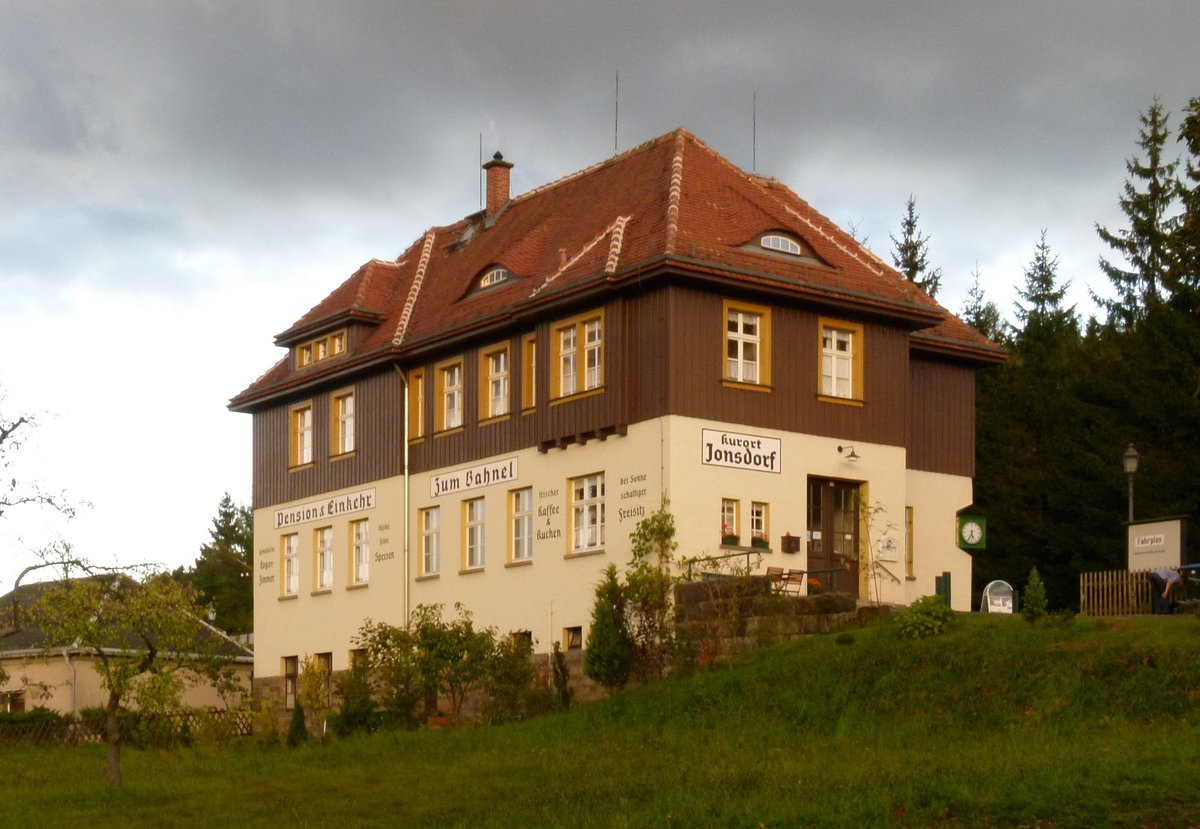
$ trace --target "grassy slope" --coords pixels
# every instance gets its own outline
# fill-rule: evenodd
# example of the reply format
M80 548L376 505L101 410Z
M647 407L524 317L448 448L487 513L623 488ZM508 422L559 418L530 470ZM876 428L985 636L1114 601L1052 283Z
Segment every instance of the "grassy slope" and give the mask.
M7 751L0 755L0 826L224 826L228 825L540 827L679 826L1200 826L1200 625L1185 619L1139 619L1112 625L1089 620L1036 628L1015 619L970 617L948 635L918 642L902 641L888 627L854 631L852 643L828 635L763 651L727 667L641 689L569 713L505 727L378 735L291 751L240 749L125 753L125 788L114 793L104 789L102 749Z

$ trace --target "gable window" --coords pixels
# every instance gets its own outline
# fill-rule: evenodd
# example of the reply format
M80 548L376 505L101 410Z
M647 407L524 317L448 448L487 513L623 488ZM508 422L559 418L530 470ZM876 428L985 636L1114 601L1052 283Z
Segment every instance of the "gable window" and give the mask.
M604 545L605 507L605 482L603 473L572 479L572 552L578 553L601 549Z
M289 534L281 538L281 548L283 579L282 586L282 595L297 595L299 590L299 539L298 534Z
M552 329L552 379L551 398L560 398L601 388L604 384L604 311L597 311L555 324Z
M510 388L509 347L505 345L485 350L481 353L479 375L482 382L480 392L481 413L480 418L485 419L503 416L509 413Z
M463 501L463 517L464 539L463 543L464 559L464 569L469 570L483 568L485 561L484 530L484 498L480 497Z
M313 412L311 403L304 403L291 408L289 415L290 420L289 455L290 467L298 467L311 464L313 460Z
M795 255L801 255L802 251L801 247L795 240L783 235L777 234L766 234L760 238L760 245L765 249Z
M425 373L423 369L410 371L408 384L409 394L409 439L412 440L424 437L425 431Z
M511 533L510 561L515 562L528 561L532 559L533 545L533 502L532 487L511 491L510 496L510 511Z
M431 576L440 573L440 507L431 507L420 511L419 522L421 537L421 571L423 576Z
M343 353L346 349L347 337L345 329L304 342L296 347L296 364L299 369Z
M327 590L333 588L333 527L324 527L316 530L314 536L314 544L316 551L315 563L317 571L315 581L317 590Z
M522 364L521 368L522 384L522 399L521 404L523 410L529 410L534 408L536 403L536 338L532 335L527 335L522 342Z
M343 455L353 452L355 448L355 395L352 390L335 394L331 412L333 420L331 427L334 455Z
M367 518L350 522L350 533L353 555L352 584L363 584L368 581L369 573L370 550L369 541L369 531Z
M485 288L507 281L510 275L509 271L501 266L487 270L480 278L478 284L479 289Z
M728 382L752 386L767 387L770 383L770 342L771 324L770 309L763 306L726 301L722 304L726 330L724 335L725 351L724 379Z
M822 397L843 400L862 400L863 329L861 325L822 319L820 323L821 336L820 367L820 387L819 392Z
M459 428L463 425L463 362L459 360L439 367L437 376L438 416L437 430L442 431Z

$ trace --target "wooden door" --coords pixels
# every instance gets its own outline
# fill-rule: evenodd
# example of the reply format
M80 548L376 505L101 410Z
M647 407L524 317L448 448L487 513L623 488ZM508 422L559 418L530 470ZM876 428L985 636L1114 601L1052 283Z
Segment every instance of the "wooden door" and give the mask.
M810 478L808 489L808 568L811 578L817 578L825 591L835 590L859 597L859 487L857 483L826 479ZM835 570L835 573L812 573L821 570Z

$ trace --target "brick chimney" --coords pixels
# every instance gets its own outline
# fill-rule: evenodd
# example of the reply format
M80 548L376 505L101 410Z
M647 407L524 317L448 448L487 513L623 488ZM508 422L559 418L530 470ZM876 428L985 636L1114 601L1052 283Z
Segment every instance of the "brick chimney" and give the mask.
M510 201L510 169L515 165L504 160L502 155L498 150L494 155L492 160L481 166L487 172L486 191L487 189L485 215L490 218L494 216Z

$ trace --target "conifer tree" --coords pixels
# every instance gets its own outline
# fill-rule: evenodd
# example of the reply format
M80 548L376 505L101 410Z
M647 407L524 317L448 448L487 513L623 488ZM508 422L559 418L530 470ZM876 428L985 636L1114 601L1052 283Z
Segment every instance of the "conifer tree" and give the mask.
M1097 224L1096 229L1101 239L1125 259L1128 269L1101 257L1098 264L1118 292L1115 299L1095 297L1107 314L1109 324L1130 329L1144 318L1148 307L1160 301L1170 262L1169 212L1177 194L1176 169L1179 161L1166 161L1163 157L1165 144L1169 135L1168 118L1157 96L1148 110L1141 114L1141 126L1137 143L1144 157L1131 157L1126 164L1128 174L1119 203L1129 223L1128 227L1114 232Z
M986 299L981 283L981 275L977 267L972 273L973 280L967 296L967 300L961 311L962 319L993 342L1001 343L1005 338L1005 324L996 305Z
M1171 260L1168 275L1168 283L1173 293L1172 299L1176 307L1193 315L1200 314L1200 97L1189 100L1179 132L1179 138L1188 153L1184 174L1177 184L1177 192L1183 210L1173 227L1170 240Z
M611 691L623 687L631 676L634 664L634 648L626 616L625 592L618 579L615 565L609 565L604 574L604 579L596 588L596 596L584 654L584 671L589 677L605 686Z
M253 630L253 524L251 511L246 507L235 503L229 493L225 493L219 503L217 515L213 518L209 542L202 545L199 556L190 570L179 569L174 574L177 579L189 584L198 592L200 602L215 611L215 625L225 631L236 634L247 633Z
M911 281L931 296L935 296L940 287L941 272L940 268L930 270L928 259L928 245L929 237L920 232L917 225L919 217L915 208L915 200L911 194L906 203L906 211L901 223L901 238L889 234L894 246L892 257L894 266Z

